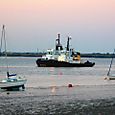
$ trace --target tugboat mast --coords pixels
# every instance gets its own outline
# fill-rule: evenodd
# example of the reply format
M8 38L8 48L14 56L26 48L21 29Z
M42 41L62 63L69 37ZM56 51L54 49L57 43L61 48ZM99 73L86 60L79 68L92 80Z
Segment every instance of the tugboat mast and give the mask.
M68 36L67 45L67 46L66 50L69 51L70 50L69 46L70 48L69 40L70 42L71 37Z
M63 48L60 42L60 34L58 34L58 38L56 40L56 50L63 50Z

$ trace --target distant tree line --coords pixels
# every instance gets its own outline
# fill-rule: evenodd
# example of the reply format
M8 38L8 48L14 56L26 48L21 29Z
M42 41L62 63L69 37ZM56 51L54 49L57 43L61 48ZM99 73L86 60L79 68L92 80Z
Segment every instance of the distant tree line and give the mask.
M41 56L47 54L44 52L37 52L39 53L31 52L7 52L7 56L12 57L19 57L17 56L24 57L43 57ZM110 58L115 57L115 54L107 53L81 53L81 57L95 58ZM0 53L0 56L5 56L5 52L1 52L3 53Z

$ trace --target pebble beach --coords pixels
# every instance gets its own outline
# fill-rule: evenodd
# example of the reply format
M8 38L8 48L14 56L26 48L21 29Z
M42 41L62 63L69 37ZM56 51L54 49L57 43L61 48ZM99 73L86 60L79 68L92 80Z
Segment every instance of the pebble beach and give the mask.
M105 85L101 86L74 86L70 88L66 87L54 87L54 86L47 88L26 88L25 91L2 91L0 94L0 115L63 115L71 115L114 115L115 111L115 86L113 85L109 85L103 86Z

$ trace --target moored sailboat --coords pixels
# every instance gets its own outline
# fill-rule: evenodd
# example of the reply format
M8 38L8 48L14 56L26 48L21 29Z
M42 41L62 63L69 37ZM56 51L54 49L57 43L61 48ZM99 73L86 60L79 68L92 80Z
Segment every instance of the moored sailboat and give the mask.
M105 77L105 79L110 80L115 80L115 74L111 74L111 70L113 62L113 61L115 54L115 48L113 54L110 64L109 69L107 73L107 77Z
M7 61L7 54L6 47L7 43L6 45L5 31L5 27L3 24L2 30L1 43L0 52L2 48L2 42L4 42L5 55L7 66L6 78L1 80L0 81L0 87L1 89L10 90L16 90L14 89L19 90L20 88L25 89L25 86L24 86L27 80L23 77L19 76L16 74L11 74L9 73L9 69Z

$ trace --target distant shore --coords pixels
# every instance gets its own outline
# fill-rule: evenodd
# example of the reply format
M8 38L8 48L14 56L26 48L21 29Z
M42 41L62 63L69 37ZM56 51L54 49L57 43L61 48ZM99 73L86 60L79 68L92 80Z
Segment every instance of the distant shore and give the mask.
M43 57L41 56L46 54L43 52L36 53L34 52L7 52L7 56L10 57ZM110 53L81 53L81 57L94 58L110 58L115 57L115 53L114 55ZM4 52L0 54L0 56L5 56L5 53Z

